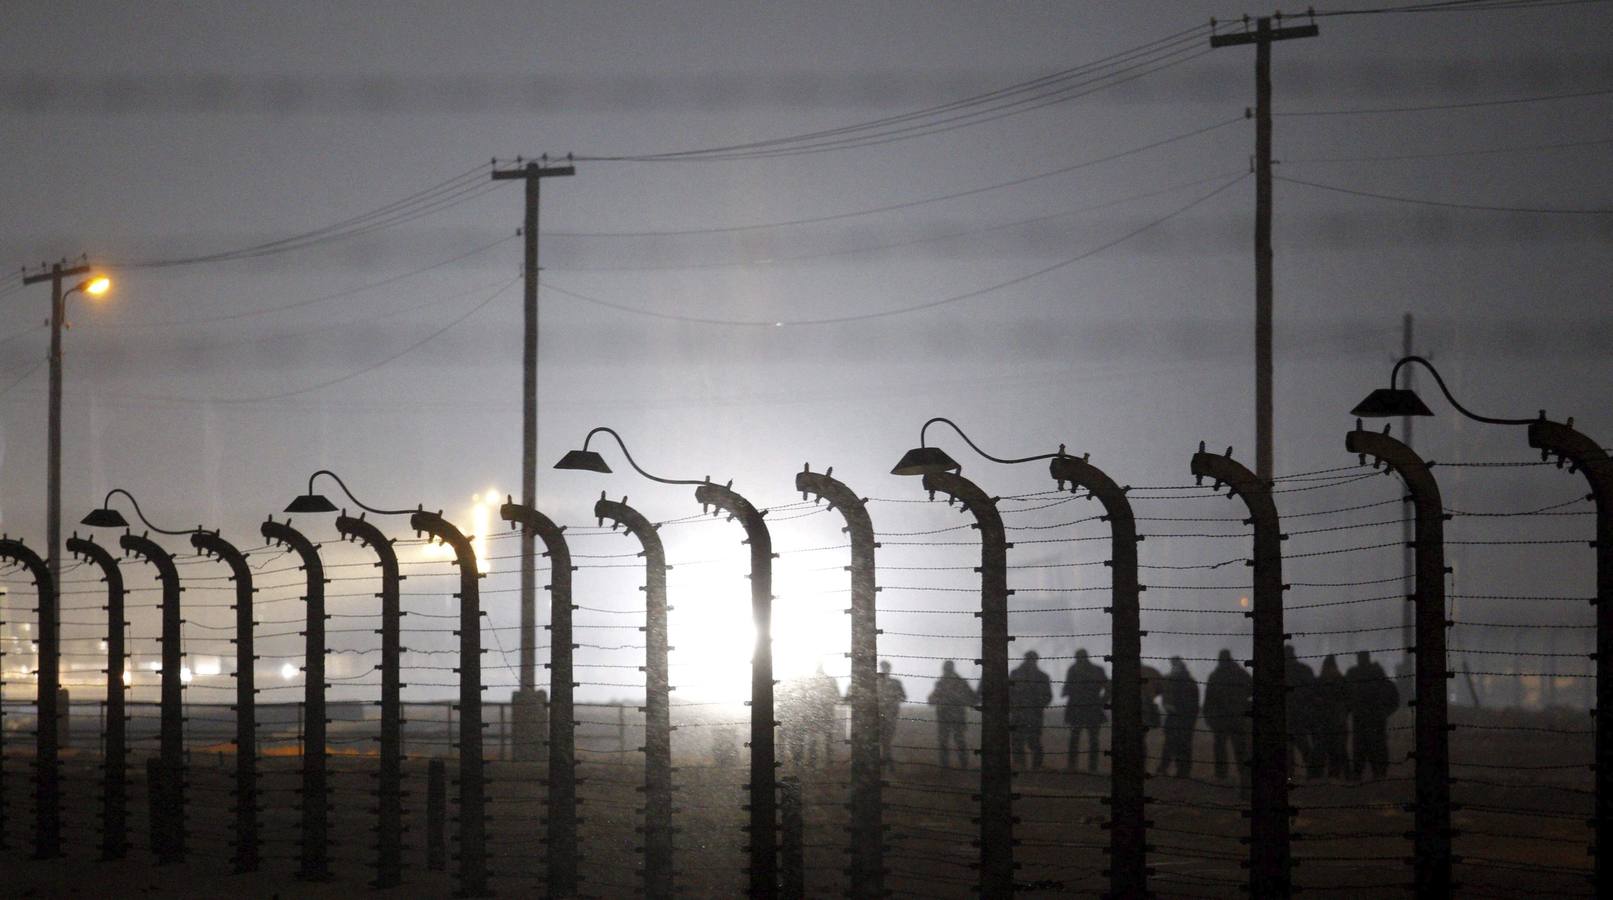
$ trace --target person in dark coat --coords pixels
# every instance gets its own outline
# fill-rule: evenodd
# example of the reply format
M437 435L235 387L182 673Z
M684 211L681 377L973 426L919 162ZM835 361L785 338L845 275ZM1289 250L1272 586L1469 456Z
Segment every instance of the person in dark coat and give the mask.
M1143 664L1139 669L1140 700L1141 704L1140 717L1146 756L1149 731L1158 729L1161 723L1160 708L1158 702L1163 686L1163 675L1156 668Z
M900 680L891 676L891 664L889 660L880 661L880 673L877 679L877 692L880 720L879 727L882 767L894 767L892 747L903 704L906 699L905 688Z
M1229 754L1235 763L1240 782L1246 782L1249 776L1249 765L1251 721L1249 717L1252 695L1252 676L1234 659L1230 650L1220 650L1217 666L1206 679L1203 706L1204 719L1213 736L1212 742L1214 773L1217 779L1226 779Z
M1023 662L1009 674L1010 710L1010 738L1014 759L1019 768L1025 768L1028 749L1031 767L1040 770L1043 766L1042 734L1046 709L1053 700L1050 677L1038 667L1039 657L1035 650L1024 653Z
M1347 746L1347 721L1349 701L1349 688L1335 656L1330 654L1323 660L1315 691L1315 717L1317 724L1315 746L1318 758L1317 766L1324 769L1329 778L1342 778L1348 776L1351 770Z
M1315 674L1303 661L1299 660L1292 645L1285 645L1285 676L1287 693L1286 712L1289 745L1293 752L1298 754L1299 763L1305 766L1309 777L1320 777L1321 772L1317 762L1319 758L1313 746L1315 727L1314 704ZM1297 768L1290 762L1290 772Z
M1346 674L1353 741L1353 777L1359 779L1369 766L1374 777L1380 779L1386 776L1388 766L1387 721L1400 704L1399 692L1382 667L1371 660L1366 650L1357 653L1357 662Z
M1066 769L1074 770L1077 764L1080 740L1083 733L1089 733L1088 771L1096 772L1099 765L1101 727L1107 718L1104 709L1109 693L1109 680L1103 669L1090 661L1085 648L1076 650L1074 663L1069 667L1061 694L1066 699L1065 720L1069 728L1068 750Z
M1193 734L1200 710L1199 686L1179 656L1170 659L1170 672L1165 676L1161 694L1164 707L1163 729L1165 737L1163 750L1157 773L1168 774L1173 762L1178 777L1190 777L1192 768Z
M953 660L943 662L942 676L937 681L928 698L928 703L936 707L935 715L937 724L940 765L944 768L948 767L948 752L950 747L956 746L960 768L969 769L965 731L968 709L976 705L978 699L975 689L955 671Z

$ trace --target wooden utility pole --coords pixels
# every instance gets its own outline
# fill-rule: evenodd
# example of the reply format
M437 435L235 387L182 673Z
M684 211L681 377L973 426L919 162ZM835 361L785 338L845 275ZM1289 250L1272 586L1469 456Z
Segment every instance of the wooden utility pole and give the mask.
M1319 32L1315 24L1273 28L1271 16L1255 19L1256 31L1211 35L1210 43L1212 48L1256 44L1256 153L1255 158L1256 192L1255 256L1256 270L1256 392L1257 438L1256 475L1269 481L1274 473L1272 412L1273 408L1272 347L1273 324L1272 223L1272 192L1270 47L1274 41L1317 36Z
M492 180L525 180L524 240L523 429L521 505L536 510L538 317L538 233L541 179L576 174L569 164L549 166L546 155L539 161L517 161L516 168L492 171ZM535 762L542 737L533 733L540 718L536 693L535 658L536 643L534 533L523 528L520 539L520 660L519 687L513 699L515 759Z

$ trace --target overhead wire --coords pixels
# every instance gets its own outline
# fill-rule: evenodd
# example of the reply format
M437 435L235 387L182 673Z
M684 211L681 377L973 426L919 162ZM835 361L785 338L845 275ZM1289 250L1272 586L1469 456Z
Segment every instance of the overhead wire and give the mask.
M403 198L337 222L279 239L211 253L174 257L107 261L111 267L127 269L159 269L253 258L287 252L360 235L399 224L458 203L495 187L496 183L479 181L478 177L490 169L491 164L483 163L467 171Z
M1562 149L1571 149L1595 146L1604 146L1613 142L1613 138L1533 144L1481 149L1402 154L1322 157L1285 157L1280 161L1284 164L1340 163L1347 162L1377 162L1453 158Z
M853 141L883 142L887 137L906 133L916 129L934 129L971 116L980 116L1058 96L1090 83L1079 79L1112 77L1115 73L1105 70L1124 63L1120 73L1135 67L1134 60L1168 52L1170 48L1195 41L1207 28L1195 25L1078 66L988 92L926 108L832 128L755 141L686 150L620 155L577 156L577 160L636 162L736 158L792 154L844 148ZM962 110L974 111L934 121L922 121Z
M939 202L967 197L1045 179L1134 155L1209 133L1246 120L1244 116L1238 115L1200 126L1143 144L1050 170L965 190L892 204L818 216L732 226L626 231L546 231L545 236L573 238L639 238L731 233L820 223L908 209Z
M276 306L215 315L195 316L159 321L118 322L116 328L168 328L238 320L275 314L308 307L343 298L397 283L464 260L515 240L517 235L508 235L446 259L387 278L315 297Z
M1273 117L1315 117L1409 113L1492 107L1613 95L1613 88L1489 100L1468 101L1440 104L1428 104L1322 110L1297 110L1272 112Z
M1475 12L1502 10L1542 9L1602 2L1607 0L1442 0L1442 2L1423 2L1392 6L1331 10L1310 10L1305 14L1311 17L1321 18L1401 14Z
M635 315L664 320L709 325L741 327L776 327L841 324L887 318L940 307L971 299L1024 283L1092 257L1189 211L1248 177L1247 173L1241 173L1186 204L1109 241L1031 272L984 287L938 299L882 311L805 319L742 320L669 313L635 307L583 294L545 280L540 283L552 292L584 302Z
M1532 207L1479 204L1443 201L1355 189L1284 176L1273 176L1274 180L1341 194L1416 205L1477 211L1561 215L1613 215L1613 207L1597 208Z
M226 404L240 404L274 400L304 394L345 382L380 368L415 350L451 329L487 306L520 280L518 276L505 282L485 298L443 325L407 346L372 363L337 377L295 389L274 393L240 397L163 397L135 394L126 396L130 399L178 402L212 402Z

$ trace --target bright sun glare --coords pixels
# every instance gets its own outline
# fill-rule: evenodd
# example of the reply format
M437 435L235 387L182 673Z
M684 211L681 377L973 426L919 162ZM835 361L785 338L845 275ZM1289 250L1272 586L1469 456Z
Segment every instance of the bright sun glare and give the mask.
M741 700L750 697L750 663L757 632L751 606L748 553L727 535L689 543L680 549L686 559L710 562L677 566L669 574L670 630L672 681L686 700ZM843 612L847 602L844 572L792 572L775 567L772 623L774 678L781 681L811 674L820 663L830 675L845 671L844 656L849 646L849 619Z

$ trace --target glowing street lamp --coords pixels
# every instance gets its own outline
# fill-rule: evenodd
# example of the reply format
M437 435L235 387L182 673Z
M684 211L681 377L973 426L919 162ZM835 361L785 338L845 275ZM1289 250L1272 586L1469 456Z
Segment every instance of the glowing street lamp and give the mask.
M50 322L51 336L49 356L49 374L47 476L47 527L48 561L53 577L59 581L61 548L60 510L62 355L62 333L66 325L66 300L72 293L79 292L96 297L104 296L111 288L111 279L104 274L97 273L87 264L66 267L63 260L51 265L49 269L23 279L24 286L48 280L52 289ZM79 276L88 276L64 290L64 280Z

